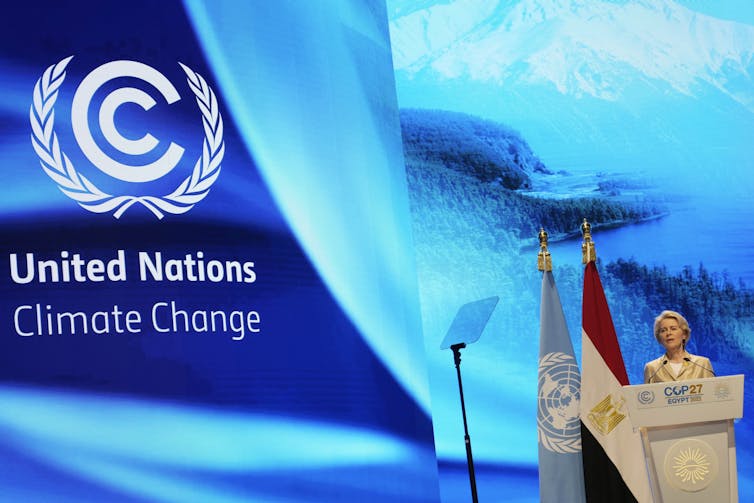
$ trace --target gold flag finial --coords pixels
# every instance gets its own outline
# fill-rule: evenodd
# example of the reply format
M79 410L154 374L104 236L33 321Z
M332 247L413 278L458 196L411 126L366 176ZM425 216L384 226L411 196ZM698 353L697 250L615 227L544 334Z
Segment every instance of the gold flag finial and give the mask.
M591 236L591 226L585 217L581 225L581 229L583 237L582 248L582 263L585 264L596 261L596 255L595 246Z
M552 266L551 255L547 248L548 242L548 235L544 228L540 228L538 236L540 245L540 250L538 254L537 262L539 271L552 271Z

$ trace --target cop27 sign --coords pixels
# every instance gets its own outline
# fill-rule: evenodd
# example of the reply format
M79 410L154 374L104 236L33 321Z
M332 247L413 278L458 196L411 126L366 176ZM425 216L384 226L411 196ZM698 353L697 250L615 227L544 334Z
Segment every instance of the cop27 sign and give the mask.
M31 140L44 171L63 193L87 210L96 213L112 213L116 219L135 204L142 204L161 220L165 213L182 214L204 199L219 175L224 152L223 123L215 94L201 75L179 63L186 75L188 87L196 99L205 135L200 155L189 175L169 193L139 194L130 193L128 188L119 193L103 190L77 170L65 151L55 130L55 106L59 91L66 78L66 68L74 56L70 56L47 68L34 87L33 100L30 110ZM168 105L182 99L175 86L158 70L137 61L119 60L106 63L92 70L82 81L75 92L71 106L71 124L75 139L87 160L96 168L113 179L134 184L142 184L160 179L169 173L183 160L185 149L172 141L162 155L155 160L142 164L127 164L115 159L103 150L94 139L89 124L90 105L95 94L106 83L122 77L131 77L151 84ZM148 133L137 139L124 136L116 125L115 114L123 104L135 104L147 112L157 103L145 90L124 86L111 91L102 101L96 114L102 135L108 144L118 152L131 156L141 156L156 150L161 141Z

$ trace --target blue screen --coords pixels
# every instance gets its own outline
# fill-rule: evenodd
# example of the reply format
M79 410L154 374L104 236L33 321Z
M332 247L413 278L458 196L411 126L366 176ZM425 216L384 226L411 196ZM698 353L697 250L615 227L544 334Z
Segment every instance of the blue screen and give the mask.
M417 288L410 237L410 220L385 6L382 2L333 1L324 9L295 2L136 2L119 3L80 2L73 5L50 2L5 6L0 33L0 108L6 194L1 203L0 418L3 499L20 501L437 501L439 495Z

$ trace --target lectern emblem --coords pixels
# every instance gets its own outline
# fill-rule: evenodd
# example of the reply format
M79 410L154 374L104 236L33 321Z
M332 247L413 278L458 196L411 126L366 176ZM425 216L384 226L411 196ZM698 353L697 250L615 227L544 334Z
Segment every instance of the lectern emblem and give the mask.
M655 396L653 392L649 390L644 390L639 392L637 396L638 401L642 404L645 405L651 404L655 400Z
M702 453L700 449L690 447L681 451L678 455L673 458L674 463L673 467L676 476L680 478L682 482L690 482L695 485L698 482L703 482L708 475L710 471L709 467L710 463L707 459L707 455Z
M548 450L559 453L575 453L581 450L579 407L580 399L580 374L575 360L572 356L559 352L553 352L541 357L539 364L539 379L538 412L537 421L539 442Z
M698 492L709 486L718 475L718 461L717 456L709 444L699 439L685 439L674 443L666 453L664 466L666 478L672 485L685 492Z
M730 391L727 385L721 384L715 387L714 393L715 397L719 400L727 400L730 395Z

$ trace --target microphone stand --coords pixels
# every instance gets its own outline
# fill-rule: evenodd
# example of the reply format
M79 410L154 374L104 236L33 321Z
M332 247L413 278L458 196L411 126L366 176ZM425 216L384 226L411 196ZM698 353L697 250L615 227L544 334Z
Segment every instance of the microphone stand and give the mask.
M473 503L478 503L478 501L472 452L470 437L468 432L468 428L465 407L462 382L460 370L461 357L460 350L466 347L466 343L458 343L450 346L453 352L458 382L463 419L464 433L464 438L466 450L467 460L471 489Z
M650 384L652 383L652 380L659 372L668 362L667 358L662 361L662 363L655 371L648 380L647 383Z
M693 361L688 357L684 357L683 360L703 369L709 372L714 376L712 377L717 377L715 373L712 369L708 368Z

